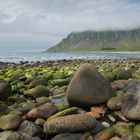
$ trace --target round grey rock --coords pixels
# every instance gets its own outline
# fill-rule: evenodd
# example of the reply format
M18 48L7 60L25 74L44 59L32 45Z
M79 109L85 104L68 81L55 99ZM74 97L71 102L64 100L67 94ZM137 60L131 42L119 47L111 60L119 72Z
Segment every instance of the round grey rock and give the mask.
M69 103L73 106L88 106L97 105L105 102L110 98L113 96L113 92L110 83L102 76L101 75L93 65L89 64L86 63L86 64L81 65L79 69L77 70L68 87L66 95Z

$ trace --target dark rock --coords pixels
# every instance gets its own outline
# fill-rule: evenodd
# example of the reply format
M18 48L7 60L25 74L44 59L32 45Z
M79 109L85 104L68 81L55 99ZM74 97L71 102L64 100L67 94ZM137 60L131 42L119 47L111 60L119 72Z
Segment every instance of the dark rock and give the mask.
M20 133L21 137L21 139L19 140L42 140L38 137L32 137L29 135L25 133ZM46 140L46 139L45 138L45 140Z
M140 81L132 81L128 86L127 91L124 97L124 104L122 108L122 113L127 119L134 120L140 120L140 108L139 110L140 104Z
M88 106L100 104L105 102L110 98L113 96L112 88L111 87L109 83L104 77L99 74L94 66L90 64L84 64L78 69L70 83L67 90L67 95L66 95L70 104L72 105L79 106Z
M89 133L82 134L78 133L79 134L69 133L62 133L55 136L55 137L50 140L93 140L92 134L91 136Z
M130 70L126 70L118 72L117 77L117 79L126 79L126 80L130 78L132 78L132 74Z
M36 124L32 122L25 120L20 126L18 129L18 132L21 133L25 133L25 134L30 136L33 137L42 137L44 134L42 128L40 127Z
M2 104L0 104L0 115L6 115L9 111L8 107L6 105Z
M11 87L9 83L0 81L0 100L2 100L2 101L7 99L8 97L12 95L12 91Z

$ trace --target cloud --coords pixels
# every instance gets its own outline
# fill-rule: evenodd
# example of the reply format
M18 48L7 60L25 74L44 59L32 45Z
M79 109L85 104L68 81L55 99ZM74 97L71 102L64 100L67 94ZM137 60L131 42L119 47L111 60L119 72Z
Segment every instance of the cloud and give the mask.
M59 41L64 37L71 32L91 29L92 30L120 29L134 28L135 27L140 26L140 1L138 0L85 0L68 0L70 1L62 0L6 0L2 1L0 1L0 43L10 47L16 45L21 45L22 42L26 44L33 49L38 46L34 44L43 44L42 46L43 48L52 46ZM1 49L4 46L0 46Z

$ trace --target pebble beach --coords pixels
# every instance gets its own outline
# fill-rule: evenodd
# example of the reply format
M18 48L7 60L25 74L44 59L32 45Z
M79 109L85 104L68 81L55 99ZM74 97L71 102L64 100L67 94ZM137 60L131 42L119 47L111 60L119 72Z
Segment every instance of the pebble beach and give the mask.
M139 140L140 138L140 58L116 58L109 59L103 58L105 59L92 59L54 60L40 62L40 61L35 62L21 61L19 63L9 62L0 62L0 140Z

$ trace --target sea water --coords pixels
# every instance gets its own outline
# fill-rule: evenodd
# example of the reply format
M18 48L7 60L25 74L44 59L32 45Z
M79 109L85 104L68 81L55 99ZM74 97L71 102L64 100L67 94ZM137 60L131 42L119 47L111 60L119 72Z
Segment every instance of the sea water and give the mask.
M48 53L32 52L3 52L5 53L0 52L0 62L12 62L19 63L21 61L27 61L32 62L41 61L56 60L67 59L65 60L82 59L105 59L110 58L108 59L113 58L124 58L135 57L139 57L140 59L140 53L101 53L85 52L80 52L70 53L72 52L64 53Z

